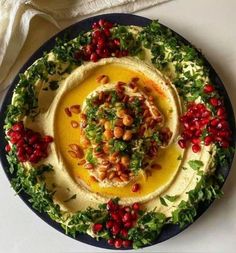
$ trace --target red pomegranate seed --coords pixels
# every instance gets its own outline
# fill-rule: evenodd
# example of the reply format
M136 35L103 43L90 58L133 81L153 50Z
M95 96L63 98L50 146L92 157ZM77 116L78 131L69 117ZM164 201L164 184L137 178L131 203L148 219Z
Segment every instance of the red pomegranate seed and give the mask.
M114 245L115 240L110 238L110 239L107 240L107 243L112 246Z
M217 110L217 116L221 116L225 114L225 108L221 107Z
M204 144L207 146L211 144L213 140L214 139L210 136L206 136L204 139Z
M119 238L117 239L115 239L114 244L115 248L121 248L122 244L123 241Z
M93 45L91 44L89 44L85 46L85 50L84 48L86 54L91 55L94 51L95 49Z
M132 214L132 220L135 220L136 221L138 217L137 213L135 212L133 213Z
M217 126L219 122L220 121L216 118L215 118L211 120L210 125L213 126Z
M53 137L52 137L48 135L47 135L43 137L44 142L49 143L53 142Z
M106 27L103 31L106 37L110 37L111 34L109 29L107 28Z
M104 19L100 19L98 22L99 26L102 27L105 25L106 21Z
M184 139L180 139L178 142L179 146L183 149L186 148L186 141Z
M136 211L139 211L140 210L140 206L139 203L135 202L132 206L132 209Z
M214 91L215 89L213 85L209 84L205 85L203 90L204 90L205 93L210 93Z
M92 53L90 57L90 60L94 62L97 62L98 60L98 55L96 53Z
M99 232L103 229L103 225L100 223L95 223L93 226L93 232L95 233Z
M192 147L192 151L195 153L199 152L201 149L200 145L196 144L195 143Z
M111 231L113 235L117 235L120 231L120 227L118 223L114 223L111 229Z
M5 147L5 151L8 152L12 151L11 150L11 147L8 143Z
M118 209L118 205L111 200L109 200L107 204L107 210L112 211L114 211Z
M124 225L125 228L131 228L133 224L131 223L133 222L128 221L130 222L126 222Z
M124 223L132 220L132 216L131 213L127 213L123 216L122 220Z
M113 220L117 221L121 221L122 218L121 217L119 214L120 213L115 212L110 214L112 215L111 216Z
M120 40L118 39L114 39L113 41L116 46L120 46Z
M127 238L128 236L128 231L126 229L122 229L120 232L120 234L123 238Z
M140 184L136 183L132 186L132 192L136 192L140 190Z
M106 222L106 228L108 229L112 228L113 224L113 221L110 220Z
M209 101L211 105L215 107L219 105L219 100L217 98L213 97L212 98L211 97Z
M221 147L226 148L230 147L229 146L229 142L225 140L221 140L223 141L219 141L221 142L219 143Z
M100 28L100 27L98 23L96 22L95 21L92 25L92 29L95 29L93 30L98 29Z
M18 122L13 125L12 128L13 131L17 131L22 132L20 131L24 130L24 126L22 121L20 122Z
M200 143L200 139L198 138L194 138L190 141L194 144L199 144Z
M132 241L130 240L124 240L122 244L124 248L127 248L131 246L132 245Z

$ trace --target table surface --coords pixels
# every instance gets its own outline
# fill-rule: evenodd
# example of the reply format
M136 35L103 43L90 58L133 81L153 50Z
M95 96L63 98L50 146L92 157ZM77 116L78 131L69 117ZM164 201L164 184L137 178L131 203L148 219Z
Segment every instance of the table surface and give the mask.
M196 46L201 49L207 58L213 66L223 81L231 99L235 112L236 108L236 73L235 69L236 63L236 31L235 27L236 21L236 0L230 0L224 1L216 0L173 0L173 1L135 13L152 19L158 19L163 23L182 35ZM16 253L17 252L51 253L58 252L113 252L113 251L96 248L76 241L63 235L38 218L15 194L10 185L2 169L0 169L0 201L1 205L0 218L0 252ZM160 244L143 249L139 252L207 252L235 252L236 240L236 221L235 217L236 209L236 186L235 182L236 174L236 164L234 159L233 166L229 176L223 188L225 194L222 199L215 201L205 214L185 231L173 238ZM12 70L7 82L10 82L20 67L35 50L44 42L56 32L55 27L44 21L39 18L35 18L32 23L32 28L26 42L26 45L22 50ZM68 26L72 22L66 21L61 23L62 27ZM40 25L44 29L36 29ZM1 98L5 95L2 92Z

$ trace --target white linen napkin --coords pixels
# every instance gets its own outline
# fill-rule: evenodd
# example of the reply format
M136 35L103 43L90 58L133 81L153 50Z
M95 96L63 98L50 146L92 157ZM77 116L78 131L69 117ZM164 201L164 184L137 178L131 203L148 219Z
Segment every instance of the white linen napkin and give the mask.
M19 54L26 40L28 32L29 34L31 20L36 16L40 16L55 25L58 29L62 29L59 24L61 20L76 18L81 17L79 18L99 12L132 12L146 8L160 3L167 2L167 0L0 0L0 93L8 84L8 82L4 82Z

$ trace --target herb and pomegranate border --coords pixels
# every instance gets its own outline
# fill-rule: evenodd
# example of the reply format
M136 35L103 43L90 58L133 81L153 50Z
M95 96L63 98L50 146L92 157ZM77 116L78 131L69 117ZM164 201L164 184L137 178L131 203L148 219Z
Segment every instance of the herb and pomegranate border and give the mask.
M37 88L35 83L40 79L47 83L46 89L55 90L59 87L61 81L85 61L96 61L102 58L132 56L143 58L145 48L152 51L152 64L168 75L170 66L174 66L176 74L173 81L185 103L185 113L181 116L182 132L179 144L181 148L185 148L187 144L191 143L193 152L199 152L201 143L208 145L214 142L216 147L215 161L215 167L228 167L231 162L234 151L231 139L231 131L227 119L227 113L224 106L224 100L220 95L217 87L211 84L208 78L209 69L202 56L191 46L187 45L175 34L169 29L154 21L147 26L136 36L125 26L117 25L101 19L93 24L91 31L82 33L73 40L69 41L58 39L56 44L52 51L55 57L52 62L47 53L30 67L26 73L20 74L20 80L14 91L13 103L8 106L5 122L6 139L11 145L6 145L7 159L10 166L9 170L12 175L11 183L17 193L24 192L29 195L29 201L35 210L47 213L51 219L59 223L64 229L66 234L76 237L81 233L86 233L90 229L96 239L104 238L111 245L117 248L124 247L140 248L153 243L157 238L166 224L176 224L183 228L194 221L197 216L199 207L203 204L209 203L222 196L221 187L225 179L216 172L212 174L202 175L195 189L188 192L189 197L188 201L181 201L171 218L167 218L164 214L153 211L142 211L138 202L130 206L119 206L119 199L112 199L108 203L102 204L96 209L92 208L74 213L67 213L61 210L59 205L53 202L53 192L48 190L43 179L45 174L54 169L48 164L37 166L37 162L47 156L47 152L42 153L54 139L49 136L43 136L24 128L22 121L24 116L35 117L39 113L37 103ZM25 139L37 135L37 141L40 155L32 156L31 144L25 141L29 147L29 155L24 156L20 149L19 139ZM189 163L191 168L198 171L203 165L201 161L195 160ZM162 204L167 205L175 200L173 196L162 197ZM27 161L32 164L27 170L22 163ZM193 102L199 96L203 102L197 104ZM188 71L188 64L195 67L194 71ZM60 75L60 80L53 78L56 73ZM219 130L225 134L219 135ZM197 118L193 113L198 113ZM191 121L197 123L191 125ZM115 225L119 219L119 225Z

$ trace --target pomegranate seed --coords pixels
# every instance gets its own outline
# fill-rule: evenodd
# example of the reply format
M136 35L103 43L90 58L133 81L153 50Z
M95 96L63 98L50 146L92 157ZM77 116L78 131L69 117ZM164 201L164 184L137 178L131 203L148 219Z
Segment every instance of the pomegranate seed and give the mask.
M186 141L184 139L180 139L178 142L179 146L183 149L186 148Z
M37 143L40 137L39 135L35 133L35 135L34 133L28 141L28 143L32 145L33 144Z
M135 202L132 206L132 209L136 211L139 211L140 210L140 206L139 203Z
M116 221L120 221L121 219L121 215L120 217L119 213L114 212L116 213L111 213L111 215L112 219Z
M99 232L103 229L103 225L100 223L95 223L93 226L93 232L95 233Z
M93 30L98 29L100 28L100 27L98 23L96 22L95 21L92 25L92 29L95 29Z
M107 240L107 243L112 246L114 245L115 240L110 238L110 239Z
M131 208L128 206L126 206L123 208L125 212L131 212Z
M113 41L116 46L120 46L120 40L118 39L114 39Z
M219 100L217 98L213 97L212 98L211 97L209 101L211 105L215 107L218 106L219 102Z
M115 239L114 244L115 248L121 248L122 244L123 241L119 238L117 239Z
M112 211L114 211L118 209L118 205L116 204L111 200L109 200L107 204L107 210Z
M106 21L104 19L100 19L98 22L99 26L102 27L105 25Z
M19 132L23 130L24 130L24 126L22 121L20 122L18 122L13 125L12 128L13 131L19 131Z
M101 37L102 35L101 31L100 30L96 30L92 32L92 37L95 39L97 39ZM92 43L95 44L97 43Z
M221 147L226 148L230 147L229 146L229 142L224 140L221 140L223 141L219 141L221 142L219 143Z
M92 53L90 57L90 60L94 62L97 62L98 60L98 55L96 53Z
M124 248L127 248L131 246L132 245L132 241L130 240L124 240L122 244Z
M127 228L131 228L133 224L131 224L133 223L129 221L129 222L124 223L124 227Z
M111 229L111 231L113 235L117 235L120 231L120 227L118 223L114 223Z
M136 192L140 190L140 184L136 183L132 186L132 192Z
M210 93L214 91L215 89L213 85L209 84L205 85L203 90L204 90L205 93Z
M213 119L212 119L210 123L212 127L213 126L217 126L219 122L220 121L216 118L215 118Z
M112 228L113 224L113 221L110 220L106 222L106 228L108 229Z
M211 136L206 136L204 139L204 143L207 147L208 146L212 143L213 139Z
M103 31L106 37L110 37L111 34L109 29L107 28L106 27Z
M217 110L217 116L221 116L225 114L225 108L221 107Z
M126 229L122 229L120 232L120 234L123 238L127 238L128 236L128 231Z
M8 143L5 147L5 151L8 152L12 151L11 150L11 147Z
M200 139L198 138L194 138L190 141L194 144L199 144L200 143Z
M43 137L43 141L47 143L49 143L53 142L53 137L52 137L48 135L47 135Z
M200 145L196 144L195 143L192 147L192 151L195 153L199 152L201 149Z
M132 220L137 220L138 216L136 212L135 211L132 215Z
M86 54L91 55L94 51L95 49L93 45L91 44L87 44L89 45L86 45L84 50Z
M131 213L127 213L123 216L122 220L124 223L130 221L131 221L132 217Z

